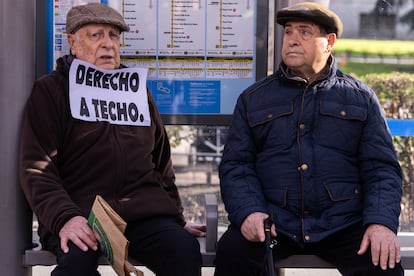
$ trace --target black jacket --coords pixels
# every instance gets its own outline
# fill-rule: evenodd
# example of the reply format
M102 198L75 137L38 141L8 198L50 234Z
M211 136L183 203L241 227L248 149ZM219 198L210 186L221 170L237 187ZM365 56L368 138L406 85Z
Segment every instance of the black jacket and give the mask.
M26 105L21 132L20 173L22 187L29 203L39 221L39 233L42 241L51 233L57 234L66 222L74 216L81 215L87 218L96 194L104 197L110 204L127 222L154 216L177 216L184 222L182 215L182 208L177 189L170 156L170 145L160 115L149 92L148 95L149 108L151 116L151 126L145 127L112 125L106 122L85 122L71 117L68 95L68 80L71 57L67 56L57 60L57 69L50 74L36 81Z

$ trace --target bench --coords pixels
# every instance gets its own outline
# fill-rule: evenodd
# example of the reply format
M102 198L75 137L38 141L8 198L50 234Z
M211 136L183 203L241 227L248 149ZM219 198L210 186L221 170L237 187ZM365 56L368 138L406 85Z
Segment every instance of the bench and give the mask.
M206 237L198 238L200 244L200 248L202 256L202 263L203 267L214 267L215 251L218 234L217 232L218 226L218 216L217 199L214 194L205 194L205 213L207 232ZM278 270L278 275L281 276L285 274L283 268L317 268L336 269L333 265L325 261L314 255L293 255L276 263L274 268ZM23 257L23 265L27 267L39 265L43 266L56 265L56 260L55 255L48 251L40 249L40 245L38 247L31 249L27 249ZM410 233L399 233L398 238L401 246L402 264L405 270L414 270L414 235ZM104 257L99 258L99 265L107 265L108 263ZM130 258L131 263L137 266L141 266L142 264ZM39 244L35 239L34 243Z

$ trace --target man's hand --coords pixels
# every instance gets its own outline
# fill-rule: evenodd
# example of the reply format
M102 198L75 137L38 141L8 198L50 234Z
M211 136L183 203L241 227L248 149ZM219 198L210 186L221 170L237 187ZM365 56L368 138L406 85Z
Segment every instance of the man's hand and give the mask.
M269 215L264 213L259 212L255 212L246 217L241 226L241 232L246 239L253 242L264 242L265 240L264 225L264 220L269 217ZM274 238L276 235L275 226L273 225L272 225L271 230L271 234Z
M397 237L395 233L385 226L377 224L371 224L366 230L364 234L358 254L361 255L366 253L369 247L371 248L372 261L375 266L380 265L382 270L389 268L393 269L395 267L395 263L399 263L401 259L400 248Z
M93 232L91 228L88 226L86 218L79 216L75 216L65 223L65 224L59 232L59 236L61 240L61 248L65 254L69 252L68 242L71 241L82 250L86 251L90 248L95 251L98 250L97 241Z
M192 223L186 223L184 227L188 232L194 236L198 237L202 237L206 236L206 226L204 225Z

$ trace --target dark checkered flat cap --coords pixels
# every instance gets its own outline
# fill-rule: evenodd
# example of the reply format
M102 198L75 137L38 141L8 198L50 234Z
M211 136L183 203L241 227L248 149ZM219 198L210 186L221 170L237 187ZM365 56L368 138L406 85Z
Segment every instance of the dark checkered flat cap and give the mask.
M282 9L277 12L276 17L276 22L283 26L289 21L309 21L321 26L329 33L336 33L337 37L341 36L343 29L343 24L339 16L332 11L326 7L317 3L311 2L301 2Z
M87 3L89 4L75 6L67 13L66 24L66 32L69 34L73 34L83 26L87 24L93 23L98 24L109 24L118 27L120 30L120 32L125 31L129 31L129 27L120 13L119 13L114 9L106 5L98 3Z

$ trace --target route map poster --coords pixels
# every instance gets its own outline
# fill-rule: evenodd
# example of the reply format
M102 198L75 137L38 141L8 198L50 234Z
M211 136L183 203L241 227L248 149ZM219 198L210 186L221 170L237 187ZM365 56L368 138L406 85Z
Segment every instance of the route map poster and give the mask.
M106 4L119 11L124 17L130 28L130 32L124 32L121 38L121 47L120 51L123 64L129 67L139 67L148 68L147 84L162 114L199 115L231 115L238 96L241 92L256 80L256 29L257 11L256 0L117 0L96 1L48 0L53 7L50 11L53 15L53 21L49 27L53 36L53 61L69 52L65 30L66 13L72 6L92 2L99 2Z

